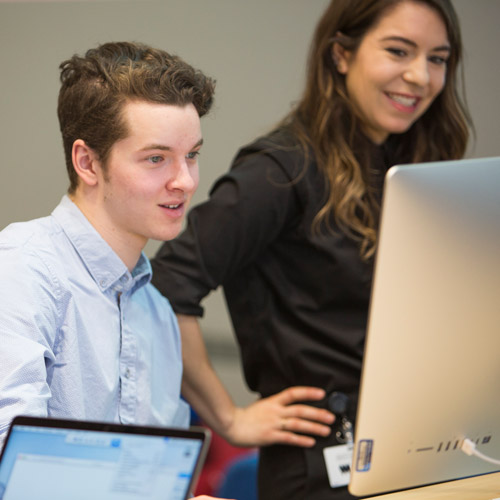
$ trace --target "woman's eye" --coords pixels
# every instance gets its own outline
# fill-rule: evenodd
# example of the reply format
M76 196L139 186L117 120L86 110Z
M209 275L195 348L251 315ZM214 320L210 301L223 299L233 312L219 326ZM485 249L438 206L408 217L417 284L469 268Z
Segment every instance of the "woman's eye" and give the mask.
M406 55L406 51L402 49L390 47L391 48L387 48L386 50L393 55L400 57L404 57Z
M431 62L437 65L446 65L448 61L448 59L444 57L438 56L432 56L429 58L430 62Z

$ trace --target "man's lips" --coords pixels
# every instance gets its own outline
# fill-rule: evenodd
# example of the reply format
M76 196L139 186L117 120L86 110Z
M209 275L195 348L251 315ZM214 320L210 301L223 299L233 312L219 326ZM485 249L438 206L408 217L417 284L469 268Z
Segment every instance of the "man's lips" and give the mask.
M184 203L182 202L175 204L161 204L158 206L164 207L162 208L173 209L177 209L181 207Z
M184 216L186 207L186 201L175 203L167 203L158 205L161 209L165 215L175 218L181 218Z

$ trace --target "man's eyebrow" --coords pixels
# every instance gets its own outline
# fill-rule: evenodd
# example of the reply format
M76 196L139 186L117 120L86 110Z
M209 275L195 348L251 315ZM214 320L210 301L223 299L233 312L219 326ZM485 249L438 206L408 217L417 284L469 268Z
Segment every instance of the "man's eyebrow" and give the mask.
M195 149L203 145L204 140L202 139L204 138L200 138L196 144L191 148L194 149Z
M404 37L398 36L390 36L383 39L381 40L384 41L395 41L403 43L409 45L413 47L417 47L417 44L413 41ZM438 46L432 49L433 52L436 51L442 52L441 51L451 52L451 47L447 44L439 46Z
M166 151L172 151L172 148L169 146L161 144L151 144L146 146L140 149L143 151L155 150ZM202 137L201 139L196 142L191 149L195 149L201 146L204 141Z

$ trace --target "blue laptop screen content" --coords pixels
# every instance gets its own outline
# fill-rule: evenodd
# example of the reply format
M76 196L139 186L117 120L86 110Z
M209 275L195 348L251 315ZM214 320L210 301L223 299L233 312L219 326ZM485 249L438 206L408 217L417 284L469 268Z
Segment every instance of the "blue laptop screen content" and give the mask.
M30 499L49 500L86 500L90 499L121 500L125 499L164 500L184 500L202 444L199 440L183 438L110 433L84 430L51 429L25 426L14 426L0 468L0 500L25 500Z

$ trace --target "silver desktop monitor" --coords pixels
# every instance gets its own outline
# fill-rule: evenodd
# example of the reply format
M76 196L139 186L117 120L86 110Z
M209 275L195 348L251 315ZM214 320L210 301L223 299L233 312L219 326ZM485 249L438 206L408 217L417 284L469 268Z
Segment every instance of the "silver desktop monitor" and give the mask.
M364 360L349 491L356 496L369 496L498 471L500 465L484 461L489 457L500 461L500 158L483 158L392 167L387 174ZM465 439L486 457L469 456L462 450Z

